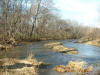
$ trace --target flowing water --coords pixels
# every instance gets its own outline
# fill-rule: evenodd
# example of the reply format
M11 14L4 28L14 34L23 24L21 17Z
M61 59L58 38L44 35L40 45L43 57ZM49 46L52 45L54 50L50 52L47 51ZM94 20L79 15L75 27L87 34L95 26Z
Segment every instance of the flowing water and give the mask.
M45 47L44 48L44 44L49 42L51 41L42 41L29 43L23 44L18 45L14 50L11 50L5 53L5 52L0 53L0 56L3 57L7 56L8 57L16 57L21 59L27 57L27 56L31 51L34 55L34 57L40 61L42 61L46 63L49 63L50 65L48 67L41 69L40 75L68 75L67 73L63 74L60 74L52 70L52 68L56 66L57 65L59 65L64 64L64 65L68 63L68 61L80 60L85 61L90 65L91 64L95 67L99 67L100 61L100 47L99 47L88 45L78 43L74 43L74 41L59 40L61 41L59 42L62 42L64 46L71 48L76 48L78 50L78 54L74 55L69 55L61 53L59 53Z

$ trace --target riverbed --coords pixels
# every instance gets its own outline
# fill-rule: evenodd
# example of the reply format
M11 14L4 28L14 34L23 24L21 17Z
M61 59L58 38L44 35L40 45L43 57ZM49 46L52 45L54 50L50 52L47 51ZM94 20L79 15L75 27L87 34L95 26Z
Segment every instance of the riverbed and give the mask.
M91 45L87 45L78 43L74 43L74 41L70 40L71 41L63 40L58 40L63 43L64 46L71 48L76 48L78 50L78 54L74 55L69 55L61 53L59 53L45 47L44 48L44 44L49 42L51 41L42 41L34 42L26 43L22 43L18 45L13 49L8 51L5 54L5 50L4 52L0 52L0 56L1 56L0 58L5 57L9 57L18 58L22 59L28 56L29 53L33 53L35 58L39 61L42 61L46 63L50 64L50 65L40 69L42 70L39 73L39 75L68 75L67 73L63 74L58 73L52 70L52 68L56 66L56 65L60 65L62 64L66 65L68 62L69 61L74 61L78 60L81 61L85 61L89 64L87 65L93 65L93 67L99 68L100 64L99 66L100 62L100 47L93 46Z

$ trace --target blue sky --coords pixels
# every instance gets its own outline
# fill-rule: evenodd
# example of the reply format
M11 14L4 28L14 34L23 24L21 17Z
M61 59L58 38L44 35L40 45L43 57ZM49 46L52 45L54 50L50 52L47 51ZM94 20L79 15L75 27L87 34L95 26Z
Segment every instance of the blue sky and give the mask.
M95 26L99 26L100 28L100 21L99 23L100 19L99 21L100 17L99 19L100 16L99 15L100 11L99 13L100 7L99 9L100 5L100 0L55 0L55 6L59 11L60 16L65 19L69 19L77 21L80 23L87 25Z

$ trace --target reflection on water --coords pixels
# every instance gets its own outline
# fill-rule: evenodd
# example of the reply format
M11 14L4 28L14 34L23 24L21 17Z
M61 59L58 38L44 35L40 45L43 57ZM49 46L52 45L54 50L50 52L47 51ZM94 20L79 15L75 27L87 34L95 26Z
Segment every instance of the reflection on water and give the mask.
M40 75L67 75L65 74L60 74L56 72L51 70L51 68L52 68L57 65L63 64L67 64L69 62L67 61L74 60L83 60L89 63L89 64L93 64L99 61L100 61L100 47L93 46L89 45L86 45L77 43L69 42L64 40L60 41L64 44L64 46L70 47L72 48L73 47L77 49L78 49L79 53L76 55L69 55L61 53L56 52L44 47L44 45L43 47L44 43L46 43L49 41L34 42L30 44L23 45L23 44L18 46L14 49L7 52L6 52L5 56L3 53L0 53L1 58L2 57L6 56L10 57L25 58L28 54L29 52L33 52L35 57L40 61L47 62L45 63L49 63L51 64L47 69L40 73Z

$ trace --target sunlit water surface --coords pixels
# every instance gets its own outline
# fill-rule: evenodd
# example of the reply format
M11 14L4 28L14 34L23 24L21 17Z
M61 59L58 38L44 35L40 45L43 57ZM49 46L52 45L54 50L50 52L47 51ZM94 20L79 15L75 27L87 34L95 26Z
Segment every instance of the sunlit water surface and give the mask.
M22 59L23 58L27 57L29 53L33 53L35 58L39 59L38 60L38 61L42 61L46 63L47 63L51 64L47 67L42 69L41 68L40 75L70 75L72 74L64 73L66 74L61 74L54 71L51 69L57 65L64 64L64 65L68 63L68 61L75 60L85 61L88 62L89 66L91 64L95 67L100 67L95 65L99 65L100 63L100 47L99 47L88 45L76 43L73 42L75 41L71 41L61 40L59 41L62 42L64 46L71 48L69 47L73 48L72 47L77 49L78 50L78 54L74 55L69 55L61 53L59 53L45 47L44 48L44 44L49 42L51 41L45 41L33 42L24 44L20 44L14 48L15 49L9 51L5 53L6 52L1 52L0 54L1 58L4 57L14 57Z

